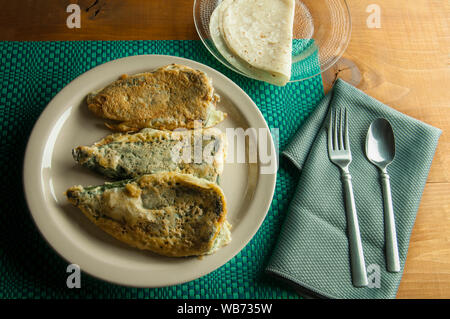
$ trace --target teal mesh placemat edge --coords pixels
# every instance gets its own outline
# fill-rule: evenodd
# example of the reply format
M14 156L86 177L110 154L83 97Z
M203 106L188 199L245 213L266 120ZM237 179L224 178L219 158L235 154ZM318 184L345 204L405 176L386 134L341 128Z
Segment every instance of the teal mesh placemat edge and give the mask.
M0 42L0 174L1 178L0 245L0 298L298 298L297 294L282 283L262 274L273 247L298 177L281 162L273 202L265 220L256 235L242 251L226 264L215 271L199 279L180 285L154 289L131 288L110 284L82 273L81 289L70 289L66 287L67 263L50 248L36 228L26 206L21 182L23 158L28 137L36 120L49 101L69 82L86 71L102 63L126 56L144 54L164 54L184 57L203 63L216 69L237 83L257 104L271 128L278 128L280 133L279 140L281 151L323 95L322 78L318 76L301 82L291 83L282 88L249 79L229 71L212 57L199 41L94 41L60 42Z

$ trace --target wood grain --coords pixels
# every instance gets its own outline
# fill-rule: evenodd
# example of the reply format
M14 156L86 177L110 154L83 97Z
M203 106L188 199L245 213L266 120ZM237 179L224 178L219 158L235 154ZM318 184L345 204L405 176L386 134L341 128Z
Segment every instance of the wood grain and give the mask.
M450 298L450 91L448 87L450 80L449 56L450 42L449 24L450 6L448 1L432 0L395 0L349 0L353 23L352 38L344 56L335 66L323 75L325 90L329 90L334 80L339 77L353 84L368 94L402 112L439 128L443 131L422 200L412 235L403 278L398 293L398 298ZM148 39L198 39L192 17L192 1L180 0L109 0L93 0L67 1L53 0L39 1L27 0L23 1L3 1L0 13L0 40L125 40ZM66 8L69 3L78 3L81 8L81 29L68 29L66 25ZM374 3L381 7L381 29L368 29L366 22L368 15L366 7Z
M404 273L397 296L399 298L450 298L450 198L449 193L450 187L450 183L429 183L425 189L415 225L412 234Z
M2 0L3 4L0 13L0 40L17 40L21 41L30 40L42 41L47 40L147 40L170 39L198 39L193 21L193 7L191 1L159 0L77 0L53 0L37 1L33 0L11 1ZM69 29L66 25L66 20L69 15L66 11L67 6L72 3L80 5L81 11L81 29Z

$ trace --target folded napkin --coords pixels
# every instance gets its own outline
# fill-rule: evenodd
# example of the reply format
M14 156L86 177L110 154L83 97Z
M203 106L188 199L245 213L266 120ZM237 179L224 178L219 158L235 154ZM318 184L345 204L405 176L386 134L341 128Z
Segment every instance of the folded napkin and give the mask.
M441 131L390 108L339 79L333 89L319 104L299 130L283 153L284 157L290 160L300 175L299 182L289 209L276 246L267 267L266 272L283 279L292 284L300 293L308 296L332 298L395 298L402 274L408 248L409 240L422 194ZM327 150L327 116L331 108L347 107L349 119L349 135L353 160L350 168L369 283L369 287L355 288L352 284L343 190L339 168L329 161ZM401 267L401 273L387 273L384 250L384 225L382 192L379 174L376 167L365 158L365 140L367 131L371 122L378 117L384 117L392 123L396 142L396 157L388 169L391 179L391 185Z

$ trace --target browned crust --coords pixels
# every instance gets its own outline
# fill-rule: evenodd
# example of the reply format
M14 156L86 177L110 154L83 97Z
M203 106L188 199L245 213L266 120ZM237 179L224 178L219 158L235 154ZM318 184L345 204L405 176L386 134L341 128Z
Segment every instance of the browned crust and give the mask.
M199 130L164 131L151 129L144 129L136 133L116 133L109 135L90 146L79 146L74 149L90 156L95 156L100 166L104 168L114 168L114 166L110 159L108 159L98 154L94 148L99 147L115 142L124 142L128 143L139 142L149 142L160 139L177 140L181 141L186 138L192 139L195 131L204 136L213 136L221 139L221 149L217 152L221 157L214 157L213 161L211 166L206 166L202 172L199 167L187 164L179 168L176 172L203 177L209 175L214 176L213 180L222 173L227 151L227 140L225 134L215 128L208 128ZM78 163L82 164L90 159L86 156L85 160L82 160ZM199 173L203 173L205 175L200 175Z
M106 232L117 239L131 246L144 250L149 250L159 254L171 257L175 257L196 256L205 254L209 252L226 219L227 209L225 198L221 188L215 184L189 175L167 172L157 174L145 175L133 182L125 186L130 197L140 196L140 190L149 187L153 187L159 183L179 183L187 186L204 190L206 194L211 191L217 199L218 197L221 202L221 209L216 220L211 220L205 227L215 231L209 241L195 241L195 237L185 237L179 236L175 238L151 236L145 230L145 226L148 221L143 217L138 217L137 222L131 225L123 221L117 221L101 215L90 206L85 204L71 196L68 196L68 200L75 206L79 208L89 220ZM186 229L192 226L189 224L182 224L175 232L195 233L196 229ZM79 186L75 186L68 189L66 194L70 192L74 193L83 191L83 187ZM169 236L169 233L163 230L161 234Z
M87 98L88 107L94 114L100 117L121 122L105 124L111 129L118 131L136 131L142 128L147 127L172 130L178 127L194 128L194 121L199 120L206 122L208 114L208 107L215 104L218 99L210 82L205 73L185 66L173 64L162 67L151 73L144 73L128 76L123 76L97 93L89 94Z

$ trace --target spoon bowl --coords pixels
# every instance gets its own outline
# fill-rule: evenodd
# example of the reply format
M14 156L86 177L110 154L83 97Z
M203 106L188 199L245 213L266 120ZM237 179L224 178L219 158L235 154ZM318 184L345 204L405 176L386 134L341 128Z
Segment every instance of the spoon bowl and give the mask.
M391 125L385 118L379 118L374 120L370 126L367 134L366 143L366 153L367 157L372 163L378 167L383 170L394 160L395 154L395 144L394 133Z

